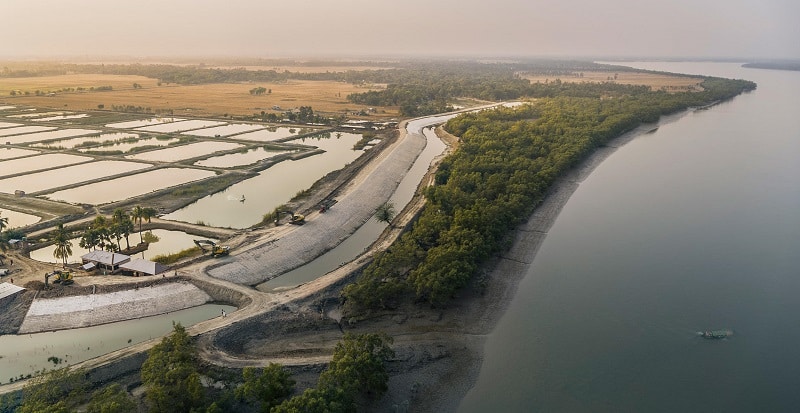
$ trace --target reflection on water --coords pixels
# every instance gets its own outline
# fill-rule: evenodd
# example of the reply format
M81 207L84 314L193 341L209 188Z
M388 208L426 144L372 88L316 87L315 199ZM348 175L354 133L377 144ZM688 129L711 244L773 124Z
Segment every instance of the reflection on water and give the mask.
M224 191L205 197L184 208L162 217L167 219L193 223L200 221L211 226L238 228L247 228L260 222L264 214L271 212L278 206L287 202L300 191L308 188L316 181L329 172L340 169L364 152L352 150L353 145L360 139L360 135L347 133L338 138L323 139L305 143L314 144L327 152L293 161L283 161L263 171L257 176L235 184ZM242 195L246 198L245 202L228 200L228 194L234 194L236 199L240 199Z
M0 128L6 128L18 126L23 126L20 124L16 123L4 122L0 122Z
M94 183L71 189L60 191L47 195L48 198L73 203L83 203L97 205L126 199L162 189L194 181L213 176L214 172L189 168L165 168L136 174L101 182Z
M30 147L39 147L59 149L70 149L88 144L95 144L103 142L111 141L111 142L125 139L138 138L139 134L120 132L113 133L106 133L98 135L67 139L31 144Z
M311 128L301 128L279 127L272 127L253 132L237 135L230 138L233 139L237 139L267 142L289 137L300 134L310 133L315 130Z
M193 239L209 239L217 243L217 239L202 237L193 235L180 231L175 231L163 229L155 229L148 231L142 233L150 232L158 238L157 242L151 243L146 251L134 254L134 257L151 260L158 255L167 255L175 253L194 247ZM51 245L46 247L30 251L30 257L38 261L59 264L62 262L53 257L55 246ZM70 240L72 243L72 254L68 260L68 263L81 263L81 257L90 251L79 246L80 236ZM132 247L141 241L138 233L134 233L129 236L129 241ZM124 238L120 242L121 248L126 248L127 244ZM2 216L6 216L4 211Z
M16 127L0 129L0 137L12 135L30 133L43 131L47 131L56 129L55 127L33 126L19 126L21 127ZM2 142L10 142L9 137Z
M172 331L173 323L180 323L186 327L220 316L221 312L231 313L235 311L236 307L225 305L208 304L162 315L92 327L24 335L0 335L0 382L7 383L13 378L47 369L53 369L75 364L96 357L154 338L159 337ZM63 359L63 363L56 365L48 360L49 356Z
M142 169L150 167L153 165L143 163L120 161L98 161L94 162L25 175L0 180L0 192L12 193L16 190L23 190L30 193L58 187L75 183L81 180L89 180Z
M29 150L16 148L0 147L0 160L10 159L19 157L32 155L40 153L39 151Z

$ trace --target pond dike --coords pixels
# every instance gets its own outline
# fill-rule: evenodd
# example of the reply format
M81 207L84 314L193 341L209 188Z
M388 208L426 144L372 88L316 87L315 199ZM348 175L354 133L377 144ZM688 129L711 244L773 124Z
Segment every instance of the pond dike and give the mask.
M190 282L183 281L149 286L127 290L104 293L51 298L37 298L32 301L18 333L23 334L86 327L167 313L205 304L214 300L210 295Z

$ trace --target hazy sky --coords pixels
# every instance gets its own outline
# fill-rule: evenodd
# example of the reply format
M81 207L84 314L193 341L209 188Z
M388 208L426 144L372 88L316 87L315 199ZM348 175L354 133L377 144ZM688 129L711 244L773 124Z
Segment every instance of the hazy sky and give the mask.
M0 0L0 56L186 56L213 55L271 57L319 55L484 55L748 57L800 58L800 1L796 0L463 0L281 0Z

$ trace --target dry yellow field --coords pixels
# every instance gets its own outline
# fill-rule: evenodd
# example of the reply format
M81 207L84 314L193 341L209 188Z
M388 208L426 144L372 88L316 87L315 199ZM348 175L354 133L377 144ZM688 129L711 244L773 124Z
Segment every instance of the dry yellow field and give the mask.
M533 83L539 82L552 81L559 79L563 82L604 82L610 79L619 84L636 85L643 85L650 86L654 91L663 88L668 91L685 91L693 88L696 90L703 90L699 85L702 79L692 77L672 76L663 74L659 74L640 72L617 72L595 71L585 71L583 77L569 76L523 75L523 77L529 80ZM616 73L617 78L613 79Z
M367 88L346 83L329 81L291 81L283 83L258 83L187 85L166 84L159 86L157 80L138 76L104 75L81 75L17 78L0 78L0 101L14 104L75 110L95 110L102 104L106 110L115 106L134 105L155 110L173 110L173 114L202 116L239 115L249 115L263 111L271 113L274 106L279 106L282 111L303 106L310 106L317 112L333 115L362 110L367 107L348 102L346 96L352 93L359 93L383 87L377 84ZM88 87L113 86L113 91L56 92L55 96L34 96L35 89L45 92L68 88ZM380 108L372 117L396 117L399 113L398 108ZM273 91L259 96L250 95L249 90L261 86ZM9 96L12 90L32 92L27 96ZM138 83L143 87L134 89L133 83Z

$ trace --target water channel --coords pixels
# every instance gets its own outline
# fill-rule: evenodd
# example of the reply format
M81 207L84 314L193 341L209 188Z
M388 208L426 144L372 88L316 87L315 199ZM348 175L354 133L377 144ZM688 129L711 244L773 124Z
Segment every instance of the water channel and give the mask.
M86 328L22 335L0 335L0 383L7 383L11 380L46 369L52 369L74 364L118 350L165 334L171 331L173 322L178 322L187 327L212 318L220 316L222 310L230 314L237 309L229 305L208 304L161 315ZM62 363L57 364L47 359L51 357L62 359Z
M692 112L624 146L597 168L578 188L553 225L502 319L487 339L478 381L462 402L459 412L680 412L684 411L777 412L796 411L800 401L796 378L800 365L800 333L795 316L800 312L800 188L795 181L800 174L800 116L800 72L745 69L734 63L657 63L629 63L647 69L748 79L758 83L758 89L705 110ZM733 337L709 341L697 335L698 330L732 328Z

